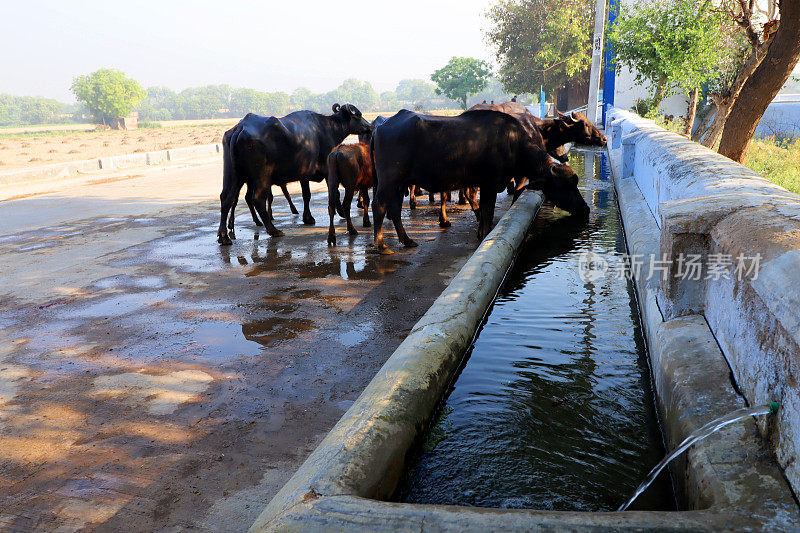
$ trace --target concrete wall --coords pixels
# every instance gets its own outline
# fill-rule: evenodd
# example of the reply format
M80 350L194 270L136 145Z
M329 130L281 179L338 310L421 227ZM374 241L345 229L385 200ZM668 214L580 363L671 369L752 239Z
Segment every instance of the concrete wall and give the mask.
M659 229L660 254L675 266L680 254L701 254L706 266L701 280L683 280L671 275L661 280L658 292L658 306L665 319L699 315L705 318L729 365L736 383L750 405L761 405L777 399L781 404L776 427L768 427L763 419L759 421L761 431L767 438L796 494L800 488L800 465L796 459L800 450L800 196L785 190L746 168L679 135L666 131L631 113L616 108L609 111L606 132L609 136L612 159L618 161L622 178L635 183ZM730 267L727 275L715 279L706 268L711 254L753 257L760 253L760 268L757 276L738 278Z

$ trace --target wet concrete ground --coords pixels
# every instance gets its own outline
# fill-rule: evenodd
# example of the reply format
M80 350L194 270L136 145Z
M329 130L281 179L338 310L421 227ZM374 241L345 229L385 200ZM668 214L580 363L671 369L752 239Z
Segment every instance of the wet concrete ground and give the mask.
M478 245L474 216L461 206L452 206L451 229L439 229L437 208L423 199L417 212L405 210L406 228L421 246L407 251L399 248L392 230L389 244L398 252L390 257L370 253L371 229L364 230L349 238L337 216L338 248L327 247L327 194L318 187L311 206L318 225L308 228L276 197L276 223L287 235L274 240L254 226L241 201L234 246L222 248L215 243L221 166L216 163L172 169L153 169L55 193L0 203L0 530L244 530L330 429ZM509 200L503 195L498 217Z

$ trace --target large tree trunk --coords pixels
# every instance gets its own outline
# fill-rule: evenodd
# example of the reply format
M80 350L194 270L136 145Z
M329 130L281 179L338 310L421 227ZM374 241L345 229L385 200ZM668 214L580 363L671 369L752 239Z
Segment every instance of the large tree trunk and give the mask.
M800 0L780 0L780 23L769 45L766 55L754 72L746 81L728 116L718 152L736 161L742 162L756 128L765 111L788 78L800 58Z
M711 96L716 108L711 125L708 128L708 132L702 139L701 144L713 150L719 142L733 105L737 100L745 84L762 62L767 53L773 35L771 33L766 41L759 43L756 37L750 40L753 44L753 51L746 61L739 70L728 88L723 94Z
M693 127L696 115L697 106L699 95L699 89L695 87L691 93L690 101L688 106L686 122L684 134L691 137Z

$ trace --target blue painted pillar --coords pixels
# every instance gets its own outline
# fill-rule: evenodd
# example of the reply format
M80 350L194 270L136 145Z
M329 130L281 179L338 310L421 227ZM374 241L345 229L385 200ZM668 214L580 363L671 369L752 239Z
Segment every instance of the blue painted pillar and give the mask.
M546 96L542 86L540 86L540 114L541 112L540 118L545 118L546 114Z
M606 114L609 107L614 105L615 81L616 72L615 71L615 55L610 44L607 41L605 53L605 63L603 89L603 98L602 121L605 126L606 120ZM619 10L619 0L609 0L608 19L606 27L608 31L610 31L617 17Z

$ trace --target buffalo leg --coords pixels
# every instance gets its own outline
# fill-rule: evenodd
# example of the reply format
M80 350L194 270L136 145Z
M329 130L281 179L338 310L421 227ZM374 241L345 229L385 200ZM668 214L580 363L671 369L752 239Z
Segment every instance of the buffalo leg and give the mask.
M271 222L274 222L274 218L273 214L272 205L274 198L273 194L270 187L268 187L266 193L267 213Z
M342 203L346 221L348 232L352 237L358 234L358 233L352 223L350 210L354 191L352 189L346 188L345 191L343 201Z
M436 193L429 191L428 195L429 203L431 204L435 204L435 194Z
M238 195L240 188L234 187L230 187L229 189L223 190L220 196L221 208L220 225L218 231L218 243L224 245L230 245L232 242L227 229L226 224L231 207L235 204L235 200Z
M491 230L494 217L494 213L497 194L496 190L486 187L481 190L479 206L480 218L478 225L479 232L478 230L479 239L483 240Z
M369 215L369 209L370 201L368 189L366 187L361 190L360 198L362 203L363 211L363 227L367 228L371 226Z
M452 226L448 219L446 210L447 200L447 195L443 192L440 196L440 206L439 223L439 227L446 228Z
M481 220L481 214L480 207L476 199L475 192L474 190L470 190L468 187L465 192L465 197L470 206L474 213L479 224Z
M409 187L409 208L412 209L416 209L417 205L416 196L416 186L413 185Z
M315 220L311 213L310 208L311 193L308 179L301 180L302 195L304 204L303 223L307 225L314 225L316 221Z
M394 253L384 244L383 223L387 213L386 198L386 191L376 190L374 194L372 205L374 224L373 232L374 234L374 244L377 250L382 254L389 254ZM401 194L398 190L397 194ZM402 203L402 195L400 200Z
M281 190L289 205L290 210L292 214L299 214L299 213L294 204L291 197L286 184L282 184L284 185L280 185Z
M254 207L253 200L253 195L252 191L249 186L245 195L245 199L249 209L254 222L256 226L263 226L263 225L258 217ZM231 221L233 218L233 214L231 214Z
M327 242L329 246L336 246L336 242L334 222L334 217L336 213L335 201L329 193L328 209L329 219L329 229L328 233Z
M522 178L516 181L512 199L512 205L522 193L527 183L527 178Z
M279 237L283 235L283 232L277 229L273 224L271 214L271 205L268 209L267 205L271 204L272 196L270 187L269 185L261 187L254 193L254 205L265 226L265 228L268 234L273 237Z
M459 188L458 197L458 205L465 205L467 204L467 200L466 195L467 195L466 191L464 188L460 189Z
M235 210L238 203L238 194L234 199L229 212L228 220L228 224L229 236L231 239L235 239L234 224L235 226Z
M388 217L393 222L399 241L406 247L414 247L418 244L410 238L407 234L402 223L401 217L402 201L402 197L400 197L398 201L394 201L388 205Z

